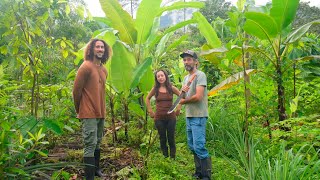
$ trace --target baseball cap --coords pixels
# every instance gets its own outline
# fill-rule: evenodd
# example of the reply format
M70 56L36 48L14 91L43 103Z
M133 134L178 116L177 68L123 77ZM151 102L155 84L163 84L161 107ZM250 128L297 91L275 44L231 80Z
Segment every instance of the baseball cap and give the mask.
M194 51L190 50L188 50L186 51L181 54L180 55L181 58L184 58L186 56L190 56L194 58L194 59L198 59L197 55Z

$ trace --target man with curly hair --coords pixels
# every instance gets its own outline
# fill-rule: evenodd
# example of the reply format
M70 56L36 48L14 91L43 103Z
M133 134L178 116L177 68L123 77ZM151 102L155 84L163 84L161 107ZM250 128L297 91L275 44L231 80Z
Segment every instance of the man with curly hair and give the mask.
M93 39L88 43L84 53L84 61L79 68L75 80L73 90L73 96L75 109L77 114L77 118L81 119L83 126L84 152L85 174L85 178L88 180L93 180L95 175L100 177L104 176L99 166L100 158L100 144L103 136L104 122L106 115L105 89L105 85L107 77L107 71L103 64L105 64L110 57L112 53L111 49L107 43L100 39Z

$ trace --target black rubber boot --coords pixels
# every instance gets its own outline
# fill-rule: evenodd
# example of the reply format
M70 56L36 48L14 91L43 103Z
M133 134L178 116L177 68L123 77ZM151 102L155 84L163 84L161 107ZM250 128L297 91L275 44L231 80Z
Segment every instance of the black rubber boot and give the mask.
M94 153L95 161L95 175L99 177L103 177L106 175L102 173L102 169L100 167L100 149L96 149Z
M84 157L85 171L85 179L88 180L94 180L95 168L95 158L93 157Z
M202 179L205 180L210 180L211 178L212 168L212 164L211 157L208 157L204 159L201 159L201 169Z
M175 159L176 155L176 148L174 147L175 148L170 148L170 158Z
M194 153L194 157L195 169L195 173L193 174L193 178L200 179L202 178L201 169L201 161L199 157Z
M169 154L168 149L168 147L164 146L166 147L161 147L161 149L163 156L167 158Z

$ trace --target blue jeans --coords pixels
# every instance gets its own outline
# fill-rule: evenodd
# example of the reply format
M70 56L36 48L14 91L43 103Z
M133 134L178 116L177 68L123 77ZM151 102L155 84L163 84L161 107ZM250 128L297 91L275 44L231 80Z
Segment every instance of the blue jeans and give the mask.
M206 137L206 127L207 117L188 117L186 118L187 132L187 136L188 146L191 151L196 154L200 159L204 159L210 156L209 155L209 154L206 148L205 149Z

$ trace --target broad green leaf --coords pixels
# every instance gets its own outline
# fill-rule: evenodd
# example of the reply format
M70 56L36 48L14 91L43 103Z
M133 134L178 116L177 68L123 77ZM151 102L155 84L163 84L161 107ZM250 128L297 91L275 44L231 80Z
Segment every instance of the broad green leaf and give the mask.
M45 157L49 156L47 154L43 152L38 150L33 150L36 152L40 155L44 157Z
M207 50L205 51L201 51L200 55L202 56L214 53L223 53L228 51L229 50L224 47L219 47L221 48L216 48Z
M169 11L174 10L185 8L199 8L199 9L203 7L204 7L205 4L202 2L176 2L174 3L170 6L166 6L161 8L158 14L158 16L161 16L165 11Z
M77 14L81 17L84 18L84 16L85 8L81 6L78 6L76 9Z
M295 113L297 109L298 105L298 100L299 96L296 96L295 98L290 101L290 108L291 114Z
M246 0L238 0L237 3L237 8L240 9L238 10L242 12L244 8L244 6L246 2Z
M229 30L233 33L236 33L238 25L238 23L239 13L237 12L227 12L229 18L230 19L226 20L225 26L226 25L231 29Z
M173 48L174 49L181 44L181 42L185 41L188 37L188 35L184 35L182 36L177 40L172 43L167 47L166 52L170 52Z
M144 113L145 114L143 110L140 105L131 101L128 106L129 110L133 112L137 115L141 117L144 117Z
M121 41L126 42L126 43L131 45L135 43L136 42L137 34L136 30L134 27L134 22L132 18L127 11L123 10L121 6L117 0L99 0L102 8L108 18L111 21L114 28L115 29L119 31L119 36L121 40Z
M222 90L228 89L233 86L239 83L240 81L244 76L243 70L229 77L223 81L213 88L208 92L208 96L216 95L215 94ZM254 69L248 69L250 70L246 70L246 72L248 75L257 71Z
M64 127L62 127L72 133L76 132L75 131L73 128L67 125L64 125Z
M149 57L145 59L142 63L137 66L133 74L133 77L130 88L132 88L136 87L139 83L141 79L149 67L150 67L152 63L152 59L153 58Z
M70 7L68 3L67 5L66 3L65 10L66 15L69 15L71 10L70 11Z
M297 9L299 4L299 0L272 0L272 7L270 11L270 15L276 22L278 27L278 31L281 32L281 30L287 27L293 20L296 14Z
M275 21L272 17L266 14L257 12L249 12L245 13L245 15L246 19L247 18L244 26L244 30L249 34L257 37L260 39L270 39L276 37L277 34L279 33L276 22Z
M221 47L221 42L212 26L211 25L206 19L200 12L196 12L194 13L193 14L193 19L195 19L197 21L198 27L200 31L200 32L205 38L207 42L211 47L212 48L216 48Z
M150 35L149 36L146 42L145 43L145 44L149 50L149 51L154 49L152 48L154 47L149 47L150 44L158 38L160 26L160 18L158 17L157 16L154 20Z
M320 59L320 55L310 55L312 56L307 56L296 59L293 61L309 61L315 59Z
M93 17L94 20L98 22L102 23L107 26L112 26L112 24L111 20L107 19L109 18L103 17Z
M306 24L297 29L290 34L287 38L285 43L293 43L299 39L308 31L311 26L316 24L320 24L320 19L313 21Z
M135 58L132 52L128 51L128 50L125 46L125 45L118 41L113 45L113 51L115 52L110 61L110 78L108 78L117 90L121 92L129 93L130 87L130 83L132 80L133 74L133 70L135 66Z
M8 49L7 46L3 45L5 46L1 46L0 49L0 53L4 55L6 55L8 53Z
M290 107L291 115L292 117L293 113L295 113L298 107L298 103L299 99L300 96L299 96L302 89L305 85L305 84L300 87L296 97L290 101Z
M225 52L227 52L227 49L223 47L217 48L212 49L210 45L206 44L205 44L201 47L201 51L200 56L204 57L206 59L215 65L218 65L221 61L223 59L218 57L218 56Z
M114 35L118 32L117 31L110 28L106 28L108 29L105 29L94 37L96 38L103 39L111 48L115 43L117 39L116 35Z
M67 50L62 50L62 54L64 58L67 58L69 54Z
M46 119L45 121L44 119L44 126L49 129L53 131L54 133L58 134L62 134L62 129L60 127L55 121Z
M162 38L157 46L155 54L156 57L160 57L164 52L165 50L166 44L170 38L173 34L173 32L171 32L167 34Z
M151 32L155 16L156 18L158 13L160 9L160 5L162 0L142 0L137 11L137 16L135 21L135 25L137 32L137 43L135 44L143 44L147 39Z
M176 31L176 30L181 28L187 25L196 23L197 21L193 19L189 19L191 20L184 21L179 23L174 26L171 27L167 29L162 33L161 34L156 36L151 42L149 45L149 49L155 48L154 47L162 38L162 37L168 33Z
M145 96L143 97L146 97L148 91L149 92L151 90L154 85L154 75L152 71L151 66L149 66L140 81L139 88L144 94Z

